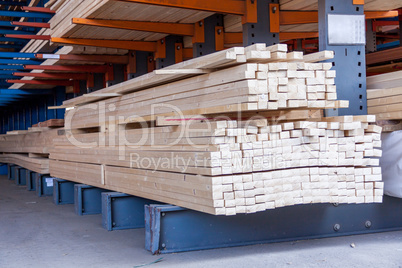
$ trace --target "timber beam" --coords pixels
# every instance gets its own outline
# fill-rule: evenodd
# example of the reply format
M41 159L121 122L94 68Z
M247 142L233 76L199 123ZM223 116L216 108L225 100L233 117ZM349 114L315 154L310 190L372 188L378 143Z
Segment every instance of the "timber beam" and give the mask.
M194 24L173 23L155 22L132 21L122 20L113 20L93 19L73 18L72 21L73 24L102 27L122 29L151 32L161 33L173 35L194 36Z
M233 0L215 1L193 0L189 0L185 1L179 0L119 0L117 1L133 2L131 3L154 5L168 7L188 9L211 12L226 14L230 14L239 15L243 16L243 23L256 23L257 15L256 0L250 0L241 1Z
M109 40L89 39L67 38L57 38L53 37L50 42L57 43L67 44L74 45L81 45L88 46L103 47L119 49L135 50L140 51L155 52L157 46L156 42L136 41Z

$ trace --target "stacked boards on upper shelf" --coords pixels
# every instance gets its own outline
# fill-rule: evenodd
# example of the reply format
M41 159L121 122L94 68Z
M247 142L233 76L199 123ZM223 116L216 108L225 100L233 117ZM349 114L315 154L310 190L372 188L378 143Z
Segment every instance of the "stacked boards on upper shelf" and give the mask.
M402 71L393 72L379 75L367 77L367 89L368 109L368 113L377 115L377 120L402 120ZM392 130L397 130L397 128L393 127Z

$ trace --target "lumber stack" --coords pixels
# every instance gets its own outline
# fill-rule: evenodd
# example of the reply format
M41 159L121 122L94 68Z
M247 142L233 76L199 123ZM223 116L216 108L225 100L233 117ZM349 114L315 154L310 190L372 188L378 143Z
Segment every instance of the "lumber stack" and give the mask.
M42 155L26 154L0 154L0 161L1 163L5 163L14 164L29 170L42 174L49 174L49 158L45 157L40 156Z
M0 135L0 152L7 153L22 153L49 154L50 149L53 143L53 138L57 137L57 129L45 128L37 127L33 127L28 130L24 131L10 131L6 134Z
M64 106L80 106L66 112L66 128L75 129L102 126L101 117L115 119L107 121L113 125L119 120L123 124L140 120L148 121L155 120L157 116L166 116L178 114L173 112L178 110L185 115L198 114L210 114L236 112L275 111L285 109L307 109L344 108L348 106L348 101L338 101L334 83L335 71L331 70L332 63L317 63L317 61L333 58L333 52L325 51L305 56L300 52L287 53L287 45L278 45L267 47L263 44L256 44L244 49L238 47L210 55L201 60L195 59L174 65L169 67L122 83L73 100L65 101ZM85 104L89 102L112 96L117 96L100 102Z
M367 88L368 110L369 114L375 114L378 120L402 120L402 71L389 73L373 76L367 78Z
M375 124L375 116L347 116L326 118L320 117L322 109L347 106L347 102L336 101L335 73L329 69L333 65L318 62L333 57L330 51L305 56L298 53L287 53L283 45L268 47L257 44L246 48L234 48L174 65L102 90L65 102L67 108L65 129L61 135L53 140L54 145L50 152L50 172L52 176L105 188L217 215L234 215L240 213L250 213L292 205L328 202L341 203L363 203L382 202L383 186L378 159L381 155L380 127Z
M50 169L51 175L169 203L218 215L233 215L239 213L249 213L291 205L327 202L342 203L360 203L381 202L383 185L381 181L381 170L378 166L378 159L381 155L380 127L368 123L375 121L375 117L347 117L324 118L320 121L300 121L269 125L265 119L242 121L235 120L188 123L176 126L129 130L118 132L80 134L60 137L54 140L55 146L50 155L51 160Z

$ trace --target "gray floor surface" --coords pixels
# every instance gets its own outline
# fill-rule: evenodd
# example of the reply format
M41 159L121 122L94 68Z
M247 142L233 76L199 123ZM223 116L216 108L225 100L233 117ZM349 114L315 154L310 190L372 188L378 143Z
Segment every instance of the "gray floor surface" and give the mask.
M101 227L101 215L83 216L76 216L73 205L56 206L52 202L51 197L38 197L32 192L26 191L26 187L16 185L4 176L0 176L0 268L23 267L139 267L284 267L402 267L402 231L364 235L260 245L209 250L154 256L144 249L144 229L115 231L109 232ZM158 263L151 263L161 258ZM351 247L352 242L356 247Z

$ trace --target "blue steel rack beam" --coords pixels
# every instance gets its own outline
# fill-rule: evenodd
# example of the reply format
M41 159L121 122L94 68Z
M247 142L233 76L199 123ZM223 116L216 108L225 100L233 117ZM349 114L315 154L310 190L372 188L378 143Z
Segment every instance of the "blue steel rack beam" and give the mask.
M330 204L301 205L278 208L252 214L241 214L234 216L216 216L169 205L150 205L145 208L146 249L154 254L179 252L186 251L256 244L340 236L398 230L402 229L402 214L394 212L402 210L402 199L384 196L384 202L373 204L343 204L338 206Z
M11 17L17 17L36 18L43 18L48 19L52 18L53 14L44 13L32 12L33 13L28 12L10 11L0 11L0 16Z

